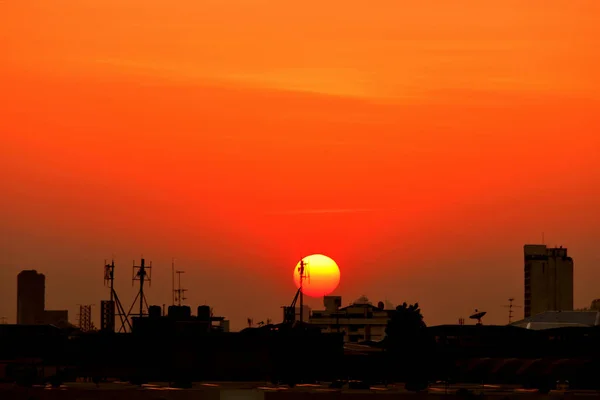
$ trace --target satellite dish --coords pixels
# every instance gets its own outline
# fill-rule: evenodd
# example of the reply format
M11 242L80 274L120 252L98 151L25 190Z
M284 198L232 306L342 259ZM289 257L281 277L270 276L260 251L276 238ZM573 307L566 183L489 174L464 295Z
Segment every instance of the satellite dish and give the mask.
M481 325L482 324L481 319L488 313L484 311L481 312L477 310L479 309L475 309L475 313L470 316L469 318L472 319L476 319L477 321L477 325Z

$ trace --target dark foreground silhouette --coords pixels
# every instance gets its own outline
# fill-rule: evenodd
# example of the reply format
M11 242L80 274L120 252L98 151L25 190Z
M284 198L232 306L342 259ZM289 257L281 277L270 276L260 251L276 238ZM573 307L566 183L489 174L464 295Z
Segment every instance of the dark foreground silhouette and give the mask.
M213 332L200 329L191 321L155 324L147 320L131 333L96 332L86 333L67 331L51 326L0 325L0 380L26 386L41 383L50 383L57 386L63 382L85 379L95 382L114 379L140 384L152 381L172 382L173 386L185 387L194 381L266 381L291 385L321 381L332 382L332 388L349 382L355 386L404 382L408 390L418 391L426 389L430 382L442 382L519 384L547 391L555 387L557 381L568 381L571 388L600 389L600 348L600 330L596 328L568 328L534 331L510 326L458 325L426 327L418 305L403 304L391 315L384 341L344 345L342 333L323 333L308 324L292 323L270 324L233 333Z

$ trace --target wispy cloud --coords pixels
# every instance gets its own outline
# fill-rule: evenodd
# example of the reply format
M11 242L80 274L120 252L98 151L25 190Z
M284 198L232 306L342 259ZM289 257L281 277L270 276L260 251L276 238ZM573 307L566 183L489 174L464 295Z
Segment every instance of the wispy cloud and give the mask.
M356 208L346 208L348 209L340 208L334 209L309 209L289 210L277 211L269 213L275 215L287 215L310 214L338 214L361 213L365 213L381 211L390 211L392 210L376 209L372 209L364 208L366 209Z

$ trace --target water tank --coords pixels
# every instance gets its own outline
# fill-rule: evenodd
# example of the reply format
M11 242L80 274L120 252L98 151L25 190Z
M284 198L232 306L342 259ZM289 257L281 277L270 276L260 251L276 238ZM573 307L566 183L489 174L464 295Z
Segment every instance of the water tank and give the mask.
M197 307L197 316L199 320L207 321L210 320L211 315L211 311L209 306L207 305L202 305Z
M162 315L162 311L161 306L155 305L153 305L149 307L149 317L154 318L160 318Z
M384 310L385 306L384 302L380 301L379 300L377 307L380 310Z

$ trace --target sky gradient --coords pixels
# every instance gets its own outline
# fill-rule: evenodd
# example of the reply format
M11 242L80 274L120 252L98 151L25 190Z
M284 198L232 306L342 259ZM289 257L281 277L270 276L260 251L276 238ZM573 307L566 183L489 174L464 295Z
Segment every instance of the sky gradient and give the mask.
M567 246L575 262L575 305L581 308L600 296L596 283L600 278L600 115L600 4L596 1L378 1L376 5L355 1L306 1L300 4L260 0L201 1L181 0L173 4L155 0L23 0L0 2L0 294L0 315L14 323L16 311L16 274L22 269L35 269L47 275L47 308L68 308L74 321L78 304L95 303L109 295L101 283L103 260L116 257L119 296L128 305L134 296L130 281L132 260L143 256L154 263L154 281L148 294L151 304L169 303L171 258L184 270L190 305L208 303L240 329L248 318L280 320L280 306L291 302L294 294L293 267L302 256L322 252L340 265L342 281L335 293L343 296L345 304L365 293L372 301L420 302L427 324L454 323L476 308L487 310L489 323L506 323L508 311L502 307L510 296L523 305L523 244L541 242L544 231L546 244Z

